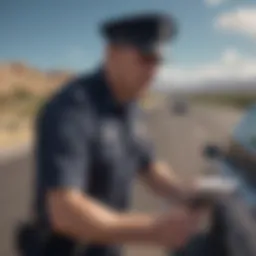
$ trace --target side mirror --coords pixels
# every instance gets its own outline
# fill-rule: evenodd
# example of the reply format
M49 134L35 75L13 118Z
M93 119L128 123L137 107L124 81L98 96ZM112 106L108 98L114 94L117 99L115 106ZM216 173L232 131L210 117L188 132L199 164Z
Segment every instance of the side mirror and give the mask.
M203 150L203 156L210 159L215 159L221 156L221 153L222 151L220 147L216 145L206 145Z

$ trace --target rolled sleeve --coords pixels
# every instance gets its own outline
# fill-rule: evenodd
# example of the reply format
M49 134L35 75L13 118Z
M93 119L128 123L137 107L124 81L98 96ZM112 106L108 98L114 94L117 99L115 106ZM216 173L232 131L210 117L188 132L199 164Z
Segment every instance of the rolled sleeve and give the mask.
M86 131L86 124L83 111L78 110L74 105L54 110L53 112L49 111L43 117L40 124L38 136L38 160L39 168L44 184L48 189L59 188L76 188L84 190L87 185L89 172L89 142L88 135Z

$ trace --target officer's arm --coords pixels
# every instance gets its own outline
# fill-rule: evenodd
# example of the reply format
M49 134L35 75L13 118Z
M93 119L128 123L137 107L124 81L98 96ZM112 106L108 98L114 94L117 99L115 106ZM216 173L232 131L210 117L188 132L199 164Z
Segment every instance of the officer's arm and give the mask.
M153 228L155 218L141 214L124 214L118 213L78 190L74 189L65 189L61 190L53 190L48 193L48 209L52 226L55 232L68 236L82 242L86 242L104 244L129 243L156 243L155 235L153 232Z
M161 196L167 198L174 197L179 194L182 187L180 179L176 176L173 170L165 163L156 159L153 144L147 136L140 136L135 143L135 147L137 151L139 158L139 175L142 181L151 189L156 193Z
M175 175L173 170L165 163L160 161L156 161L151 163L143 168L140 172L140 176L143 182L151 189L157 194L167 199L178 196L182 189L182 184L179 178Z
M38 137L39 142L38 159L41 172L41 180L46 188L47 192L46 203L48 216L52 229L59 233L69 236L84 242L88 242L108 244L117 243L142 242L154 242L153 225L154 221L154 217L137 214L121 214L110 209L93 199L82 190L89 187L89 164L90 162L87 132L82 128L87 119L86 114L70 107L59 110L51 109L43 117L39 126Z

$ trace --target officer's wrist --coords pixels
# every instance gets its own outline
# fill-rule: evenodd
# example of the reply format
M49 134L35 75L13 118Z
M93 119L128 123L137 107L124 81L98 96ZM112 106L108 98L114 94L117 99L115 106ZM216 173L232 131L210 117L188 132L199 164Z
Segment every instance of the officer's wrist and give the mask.
M194 187L194 183L190 182L177 182L176 185L175 183L168 199L172 202L184 203L190 200L190 198L193 198L196 191L196 188Z
M118 244L118 242L123 243L152 243L156 240L154 236L155 236L154 230L155 224L155 217L141 214L122 214L124 215L119 215L111 225L109 225L108 233Z

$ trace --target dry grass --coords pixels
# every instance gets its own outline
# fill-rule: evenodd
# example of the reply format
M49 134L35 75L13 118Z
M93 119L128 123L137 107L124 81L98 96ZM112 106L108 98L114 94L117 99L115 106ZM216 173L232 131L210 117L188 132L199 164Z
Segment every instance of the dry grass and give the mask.
M0 147L1 149L5 149L15 147L28 142L31 141L32 135L31 123L31 119L27 118L22 119L17 115L16 115L9 113L4 113L6 114L2 116L0 124Z
M0 149L10 149L15 148L19 146L30 142L31 140L32 142L32 134L31 129L27 128L23 128L25 129L19 129L18 131L14 132L9 130L5 130L0 132Z
M14 100L9 100L4 103L6 104L0 104L1 108L0 115L1 115L0 126L0 149L15 147L24 144L28 142L32 139L33 124L35 115L43 102L42 98L35 98L19 100L18 99Z
M256 103L256 92L251 92L253 93L248 93L240 94L242 93L218 94L201 94L191 98L195 102L213 105L226 106L230 106L239 109L245 109L249 107L251 105Z
M72 74L68 72L56 72L46 73L21 63L4 63L0 65L0 117L0 149L3 150L7 148L13 148L31 141L33 136L33 130L32 128L33 120L38 110L46 98L58 88L67 80L71 78Z
M30 141L32 136L32 125L34 117L39 108L43 102L43 98L33 95L26 91L19 90L14 93L4 97L0 97L0 113L1 117L0 122L0 148L2 149L14 147L26 143Z

